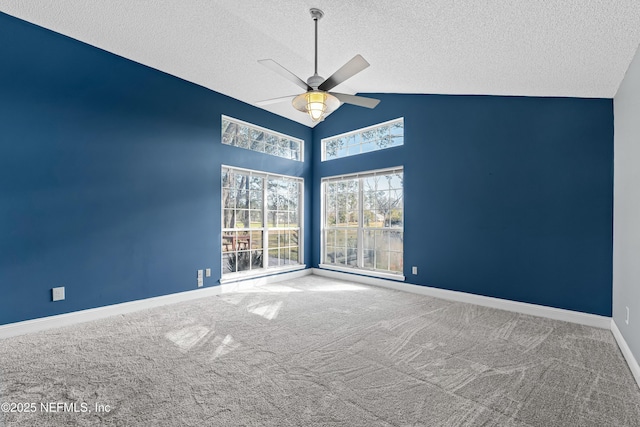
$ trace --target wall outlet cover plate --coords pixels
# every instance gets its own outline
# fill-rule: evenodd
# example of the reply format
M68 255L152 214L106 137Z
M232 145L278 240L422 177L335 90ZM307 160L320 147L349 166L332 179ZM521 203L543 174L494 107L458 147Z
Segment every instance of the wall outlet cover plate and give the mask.
M63 287L55 287L57 288L52 288L52 300L55 301L60 301L65 299L65 288Z

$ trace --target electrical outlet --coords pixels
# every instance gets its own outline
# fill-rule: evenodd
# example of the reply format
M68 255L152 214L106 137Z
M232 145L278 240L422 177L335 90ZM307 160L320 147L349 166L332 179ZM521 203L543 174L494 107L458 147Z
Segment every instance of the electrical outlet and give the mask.
M418 273L418 268L417 266L413 266L412 269L412 273L413 275L417 275Z
M55 287L57 288L52 288L52 301L60 301L65 299L65 287Z
M197 287L202 287L204 283L204 270L200 269L198 270L197 271Z
M629 317L630 311L628 306L626 306L626 317L625 322L628 326L629 324Z
M211 277L211 268L207 268L205 271L205 276L207 277Z

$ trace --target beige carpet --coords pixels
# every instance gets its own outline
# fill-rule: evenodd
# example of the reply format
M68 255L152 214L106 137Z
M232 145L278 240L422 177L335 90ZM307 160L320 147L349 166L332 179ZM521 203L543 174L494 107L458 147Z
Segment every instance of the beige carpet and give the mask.
M246 292L206 298L0 341L0 402L13 402L35 412L0 413L0 426L71 426L75 425L154 426L640 426L640 393L609 331L324 278L310 276Z

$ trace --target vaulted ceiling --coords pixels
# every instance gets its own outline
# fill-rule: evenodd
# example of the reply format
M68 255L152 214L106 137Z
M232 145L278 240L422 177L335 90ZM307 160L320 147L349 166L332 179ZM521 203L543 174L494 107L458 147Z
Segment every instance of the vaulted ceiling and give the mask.
M554 0L536 1L514 0L356 0L352 1L330 0L60 0L52 1L0 0L1 11L251 104L260 100L301 93L297 86L259 64L258 59L272 58L305 80L314 72L314 31L308 8L317 7L326 13L319 23L319 74L327 77L356 54L364 55L371 66L335 89L347 93L415 93L590 97L613 98L640 42L640 0ZM262 107L272 112L310 126L310 119L286 102Z

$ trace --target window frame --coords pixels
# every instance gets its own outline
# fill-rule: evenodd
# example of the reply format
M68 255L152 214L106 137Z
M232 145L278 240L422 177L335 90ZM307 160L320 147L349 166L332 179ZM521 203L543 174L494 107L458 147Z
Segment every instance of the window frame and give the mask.
M404 242L404 225L405 199L404 182L402 192L402 228L384 227L364 227L364 198L363 179L380 175L402 173L404 181L404 166L394 167L326 177L321 178L321 195L320 256L319 268L381 278L404 281L404 243L402 248L403 272L395 273L390 270L379 270L375 268L364 267L364 231L372 231L385 230L389 232L400 232ZM355 179L359 180L357 197L358 201L357 217L358 217L356 250L357 254L356 267L344 266L326 263L327 249L327 239L326 234L328 230L335 229L349 230L355 227L327 227L327 192L326 183ZM345 239L345 246L348 250L348 244ZM393 252L388 249L389 255Z
M220 132L221 144L244 149L272 156L294 161L304 162L304 140L279 132L244 121L225 115L221 115L221 121L220 119L221 128ZM267 152L265 142L265 150L257 150L250 147L243 147L238 145L230 144L224 142L224 130L222 124L225 120L234 123L234 124L247 127L250 131L254 130L265 133L267 135L281 138L285 138L290 141L297 142L299 149L299 158L297 159Z
M332 136L321 139L321 162L340 159L370 152L374 152L391 148L403 146L404 144L404 117L398 117L400 118L390 120L363 128ZM360 135L373 130L389 126L398 122L402 122L402 143L385 147L381 147L371 150L363 151L363 147L365 144L360 136L360 142L357 144L348 144L343 148L347 150L347 153L341 156L327 158L327 143L333 140L352 137L355 139ZM354 147L358 147L358 153L348 153L349 149Z
M220 170L220 190L221 212L220 224L221 230L219 242L221 252L220 256L221 274L220 283L224 283L247 279L253 277L259 277L289 271L305 269L304 254L304 178L237 167L223 164ZM261 204L262 216L262 227L245 229L235 227L231 228L225 227L225 212L224 193L225 189L223 177L225 171L238 173L261 177L263 181L261 190L262 196ZM253 269L225 273L225 254L240 252L237 250L225 252L223 248L225 232L242 232L262 231L262 249L256 249L250 246L248 251L262 250L262 267ZM298 188L297 215L297 227L278 226L276 218L274 226L269 226L269 214L275 211L269 209L268 200L268 190L269 180L274 178L296 183ZM269 249L273 250L269 245L270 232L275 232L279 234L284 231L297 231L298 239L297 251L298 255L297 263L269 267ZM277 249L281 250L282 246L278 245ZM276 209L276 215L280 212ZM250 215L252 210L248 209ZM290 245L286 247L290 250Z

